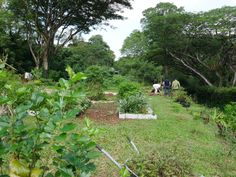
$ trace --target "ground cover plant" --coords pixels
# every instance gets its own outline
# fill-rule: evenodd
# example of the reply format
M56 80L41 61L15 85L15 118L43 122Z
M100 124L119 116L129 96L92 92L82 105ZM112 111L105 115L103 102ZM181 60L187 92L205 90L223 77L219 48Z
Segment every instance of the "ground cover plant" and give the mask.
M39 88L28 85L22 85L19 80L7 80L12 74L2 67L0 71L2 88L1 90L0 103L7 111L0 116L0 133L1 137L0 146L1 174L7 174L10 176L29 176L33 177L44 176L81 176L88 174L93 171L95 167L91 160L97 156L97 152L94 151L95 144L90 138L96 133L96 129L91 128L88 119L82 128L78 130L78 125L72 121L83 109L87 103L82 103L80 98L84 95L76 90L76 84L85 77L83 73L74 73L72 69L68 66L67 70L70 80L60 79L57 91L48 94Z

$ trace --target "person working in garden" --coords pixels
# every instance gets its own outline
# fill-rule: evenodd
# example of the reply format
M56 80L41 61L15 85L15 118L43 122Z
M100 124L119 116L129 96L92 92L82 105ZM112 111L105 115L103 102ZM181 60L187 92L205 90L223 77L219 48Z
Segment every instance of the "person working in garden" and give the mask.
M180 89L180 82L179 81L175 79L172 83L172 90L176 90Z
M166 96L168 94L169 97L170 95L171 82L167 79L165 79L163 83L164 92L164 96Z
M158 84L153 84L153 88L154 94L160 93L161 84L156 83Z

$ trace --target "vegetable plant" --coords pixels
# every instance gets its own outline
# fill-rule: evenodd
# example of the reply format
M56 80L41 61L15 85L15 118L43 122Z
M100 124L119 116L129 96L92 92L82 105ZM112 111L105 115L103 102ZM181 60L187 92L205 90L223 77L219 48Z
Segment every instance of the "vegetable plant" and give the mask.
M79 126L74 118L82 111L81 106L78 105L83 97L84 99L84 94L80 93L76 88L77 83L87 77L82 73L74 73L70 67L66 67L69 75L69 80L60 79L57 89L49 94L39 88L28 85L23 85L17 80L10 79L10 83L7 79L11 74L2 67L0 70L0 83L4 83L0 95L0 105L6 108L6 113L0 116L0 162L0 169L2 174L6 174L10 176L23 176L31 177L44 176L50 177L57 176L79 176L88 175L96 168L90 160L97 157L98 153L94 150L95 144L90 138L97 133L97 129L91 128L91 123L87 119L84 127Z

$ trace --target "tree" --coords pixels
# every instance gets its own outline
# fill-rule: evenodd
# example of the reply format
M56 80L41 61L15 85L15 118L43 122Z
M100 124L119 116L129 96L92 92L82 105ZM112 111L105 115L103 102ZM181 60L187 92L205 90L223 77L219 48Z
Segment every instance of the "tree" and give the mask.
M79 71L85 71L88 67L92 65L105 66L109 67L113 66L114 60L115 57L113 52L107 44L108 43L104 42L102 36L98 35L94 35L96 36L92 36L86 43L83 39L74 40L72 44L71 44L66 48L59 50L58 51L50 62L51 69L49 72L49 77L51 77L56 80L63 76L64 76L65 78L66 74L64 71L66 66L68 65L72 67L74 71L78 72Z
M144 32L148 38L150 47L149 48L151 54L154 60L158 60L159 57L155 57L161 55L164 63L181 71L188 74L191 74L200 79L210 86L214 85L219 86L226 85L224 86L234 85L236 80L235 75L235 17L236 7L225 7L207 12L194 14L185 12L183 8L178 8L174 5L169 3L160 3L154 8L150 8L144 11L144 18L142 21Z
M161 66L157 66L154 62L150 62L141 58L136 57L125 57L115 62L115 67L120 73L121 74L126 76L133 80L149 84L155 82L160 82L162 79L162 68Z
M0 55L4 55L7 56L7 63L10 64L16 68L18 73L22 73L26 71L30 71L33 65L33 61L31 61L32 58L29 50L27 42L24 38L20 30L16 30L14 26L13 25L13 14L6 9L6 5L4 1L0 1Z
M148 46L146 45L148 44L145 37L144 33L138 30L134 30L125 40L122 47L121 52L122 55L125 56L133 57L138 56L144 55L144 54L147 50Z
M39 0L26 0L22 1L14 0L9 0L9 7L16 16L18 20L22 23L25 28L26 35L29 45L33 57L37 68L42 63L45 73L49 72L48 71L48 61L52 53L60 47L64 46L67 43L75 36L80 33L84 33L88 32L93 28L102 23L110 19L123 19L123 17L117 13L124 8L131 8L130 0L114 0L110 1L90 0L83 0L79 1L71 0L47 0L43 1ZM56 44L54 47L54 42Z

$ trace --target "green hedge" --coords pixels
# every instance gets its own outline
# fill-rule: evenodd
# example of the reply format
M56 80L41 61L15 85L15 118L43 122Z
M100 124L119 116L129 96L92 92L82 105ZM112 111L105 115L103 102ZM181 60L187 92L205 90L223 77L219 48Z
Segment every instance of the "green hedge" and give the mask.
M192 95L193 93L198 102L206 104L209 106L215 106L222 107L226 104L228 104L231 102L236 101L236 87L220 87L222 88L216 87L198 87L200 88L195 88L192 90L191 91Z

